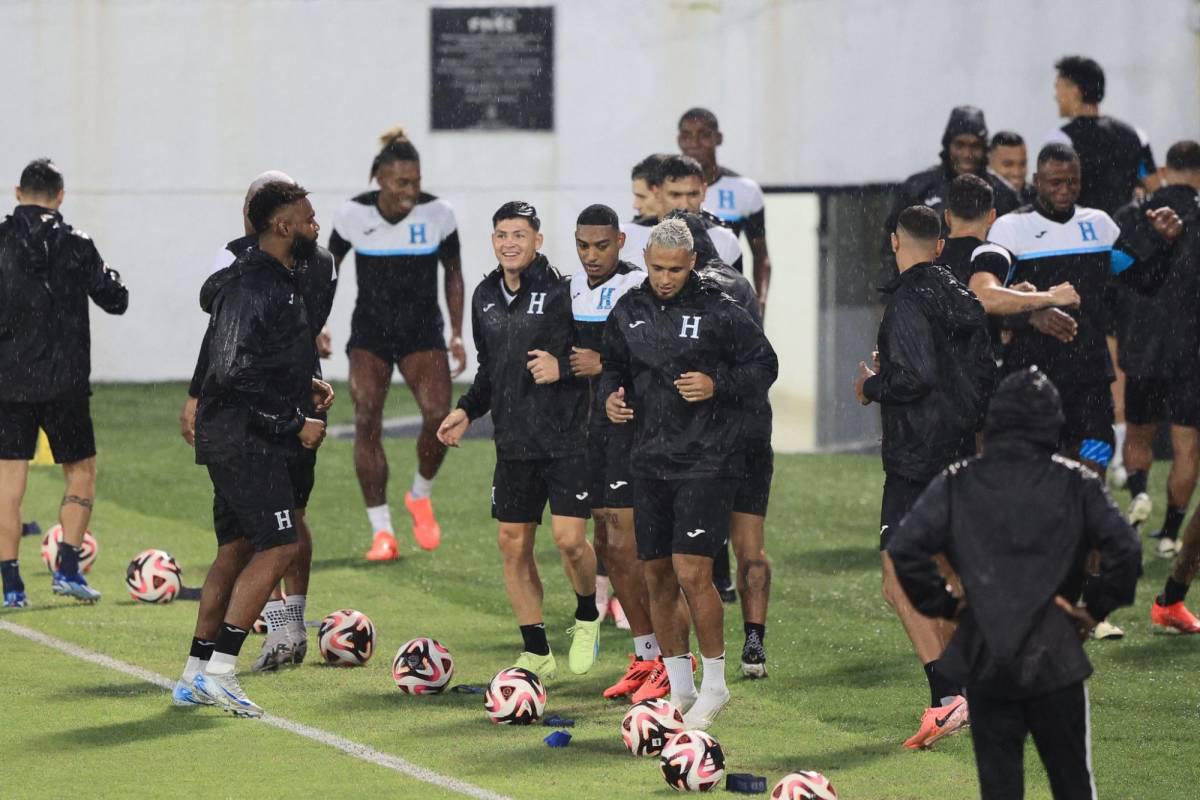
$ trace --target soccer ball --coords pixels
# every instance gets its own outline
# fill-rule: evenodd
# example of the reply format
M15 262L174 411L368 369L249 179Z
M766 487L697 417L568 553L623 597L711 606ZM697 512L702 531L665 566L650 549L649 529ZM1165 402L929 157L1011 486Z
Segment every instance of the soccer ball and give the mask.
M837 800L838 794L826 777L816 771L801 771L786 775L774 788L770 796L772 800Z
M371 620L364 613L350 609L340 609L325 617L320 625L318 635L319 645L322 656L327 663L334 666L350 667L365 665L372 657L375 641L375 629Z
M41 557L51 574L55 571L58 565L58 550L63 538L63 527L59 524L50 529L43 538L41 546ZM97 542L91 531L85 531L80 548L79 560L80 572L88 573L95 560L98 550Z
M517 667L510 667L499 672L491 681L485 694L485 710L493 723L500 724L528 725L537 721L545 710L546 692L537 675L525 669Z
M441 693L452 677L454 669L453 658L447 649L435 640L423 637L410 640L400 647L393 661L392 668L392 675L398 688L406 694L422 694Z
M659 756L668 740L674 735L684 730L683 717L677 708L665 699L650 699L635 704L628 710L621 724L622 736L626 747L635 756Z
M136 600L149 603L169 603L174 599L182 588L181 569L173 557L163 550L147 549L138 554L128 565L126 575L126 584L132 597Z
M662 751L660 759L661 771L668 785L679 791L709 791L718 785L725 773L725 758L719 743L711 736L703 731L693 730L679 733L669 739Z

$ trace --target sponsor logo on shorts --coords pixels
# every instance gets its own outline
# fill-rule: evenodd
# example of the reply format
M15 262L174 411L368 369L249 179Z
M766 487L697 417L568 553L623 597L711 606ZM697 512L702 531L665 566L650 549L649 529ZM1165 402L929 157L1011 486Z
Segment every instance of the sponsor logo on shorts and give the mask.
M645 321L636 321L629 324L629 328L633 329L645 324Z
M578 500L584 500L588 497L589 493L585 491L585 492L578 494L575 495Z
M616 482L609 484L609 488L613 490L619 489L623 486L628 485L628 482L621 480L616 481Z
M698 529L691 531L686 532L686 535L690 538L695 538L705 533L705 529Z
M483 312L487 312L497 305L494 303L489 303L483 308Z

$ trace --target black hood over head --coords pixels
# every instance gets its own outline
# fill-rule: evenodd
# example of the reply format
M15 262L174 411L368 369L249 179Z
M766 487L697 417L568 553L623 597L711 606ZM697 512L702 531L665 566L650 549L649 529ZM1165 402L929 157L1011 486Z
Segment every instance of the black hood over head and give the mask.
M1035 365L1008 375L1000 383L989 404L984 430L986 441L1019 439L1054 450L1058 447L1061 429L1065 421L1059 392L1049 377Z
M949 145L952 139L961 134L971 134L980 137L983 141L986 150L988 139L988 131L983 111L975 106L961 105L952 109L941 140L942 148L939 155L942 164L946 169L948 174L952 174L952 166L949 154ZM981 175L986 172L986 157L976 172Z

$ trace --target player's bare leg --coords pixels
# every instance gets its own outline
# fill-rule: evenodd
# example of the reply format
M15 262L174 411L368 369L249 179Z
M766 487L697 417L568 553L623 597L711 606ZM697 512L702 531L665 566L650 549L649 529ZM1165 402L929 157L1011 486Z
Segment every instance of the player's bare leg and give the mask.
M28 464L26 460L2 459L0 463L0 572L3 578L3 606L11 608L20 608L28 605L24 584L20 576L18 559L22 525L20 509L27 482Z
M551 521L554 540L560 554L564 570L577 598L577 606L574 625L570 629L572 640L569 656L569 668L576 674L584 674L590 670L598 655L600 619L595 604L596 582L596 554L586 535L586 520L581 518L553 515Z
M731 540L737 564L737 587L741 600L741 606L746 638L742 656L742 672L746 677L759 678L767 676L764 640L771 579L771 568L765 552L765 517L756 515L734 512L731 516Z
M406 495L405 502L412 519L414 537L419 547L426 550L436 549L440 542L441 531L434 514L431 497L432 483L446 455L447 447L438 440L436 434L440 424L450 411L451 385L448 356L444 350L414 352L400 360L398 367L402 376L412 392L422 415L422 427L416 443L418 467L411 489Z
M392 365L369 351L355 348L350 351L350 388L355 414L354 460L356 472L373 530L373 543L365 558L374 561L394 560L399 554L386 497L388 477L388 465L382 442L382 423L384 406L391 381Z
M685 727L706 730L729 701L730 696L725 679L724 612L721 598L713 582L712 559L705 556L675 553L672 557L673 568L686 600L702 657L703 665L702 683L696 701L685 714ZM681 662L675 669L679 671L684 666Z
M95 456L78 461L64 464L63 469L66 486L58 518L63 530L63 544L59 549L59 562L55 570L52 588L55 594L69 596L85 602L95 602L100 599L100 593L88 585L79 568L79 551L94 506L96 473Z
M1157 552L1160 557L1166 558L1173 557L1178 550L1178 533L1194 492L1200 470L1200 429L1172 424L1170 431L1172 450L1172 462L1168 478L1167 507L1163 528L1151 535L1158 539Z

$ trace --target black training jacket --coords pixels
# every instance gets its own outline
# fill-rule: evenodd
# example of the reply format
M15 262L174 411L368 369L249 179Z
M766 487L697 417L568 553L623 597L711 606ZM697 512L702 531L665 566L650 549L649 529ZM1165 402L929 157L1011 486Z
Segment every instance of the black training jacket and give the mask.
M997 696L1035 696L1068 686L1090 676L1092 669L1070 618L1053 603L1056 594L1074 603L1082 597L1091 616L1100 621L1119 606L1132 604L1141 566L1139 540L1106 491L1101 478L1076 462L1055 454L1060 424L1029 430L1027 420L1037 413L1024 403L1008 412L1020 427L994 432L990 413L983 455L952 466L935 479L892 534L887 547L902 586L917 609L927 616L953 618L957 605L930 556L944 553L963 584L965 600L956 631L939 661L939 669L968 688ZM1099 575L1086 577L1086 562L1092 549L1101 552Z
M306 419L302 408L310 402L313 355L313 336L294 272L258 248L250 248L230 266L211 275L200 292L201 308L210 314L207 355L208 367L201 383L196 420L196 459L199 464L220 463L250 456L293 456L301 449L298 434Z
M885 472L918 481L928 481L949 464L974 452L974 433L980 428L995 379L987 317L981 304L967 288L953 278L946 268L927 263L908 268L883 290L889 296L877 339L880 371L865 382L864 396L881 405L882 429L882 459Z
M624 386L626 403L634 410L633 474L637 477L664 480L710 477L741 477L744 473L740 452L744 444L746 405L765 395L779 374L777 357L758 324L711 280L693 272L679 293L669 300L659 300L646 284L627 292L610 314L604 334L605 371L600 384L604 398ZM673 384L681 374L696 371L711 377L715 387L713 399L697 403L686 402Z
M472 331L477 353L478 367L475 380L457 404L473 421L491 410L497 458L501 460L527 460L557 458L585 453L588 412L588 381L571 375L569 357L576 338L569 281L550 265L541 253L522 273L520 288L510 306L502 289L503 271L499 266L480 281L472 296ZM527 367L530 351L543 350L558 358L560 378L556 383L537 385Z
M338 277L332 254L325 248L318 246L315 254L308 262L297 263L294 273L298 288L305 302L305 309L313 339L313 376L320 378L322 374L319 355L316 349L315 341L328 320L336 291ZM208 368L208 353L211 336L211 327L205 333L189 387L189 397L198 398L203 380ZM257 236L252 235L238 238L228 243L225 249L235 257L241 256L257 243ZM325 419L325 415L314 410L310 394L302 407L309 416Z
M1114 220L1122 230L1115 247L1114 258L1130 261L1129 266L1119 273L1118 283L1134 290L1118 296L1125 307L1116 316L1120 366L1128 373L1138 376L1178 376L1200 374L1200 195L1190 186L1176 185L1162 188L1141 203L1132 203L1117 211ZM1145 212L1168 205L1179 215L1184 225L1182 234L1171 244L1154 230Z
M88 388L90 377L90 337L89 298L109 314L124 314L128 305L128 290L122 285L119 274L106 266L90 237L64 223L60 213L35 205L20 205L0 225L0 402L45 402L72 391Z

